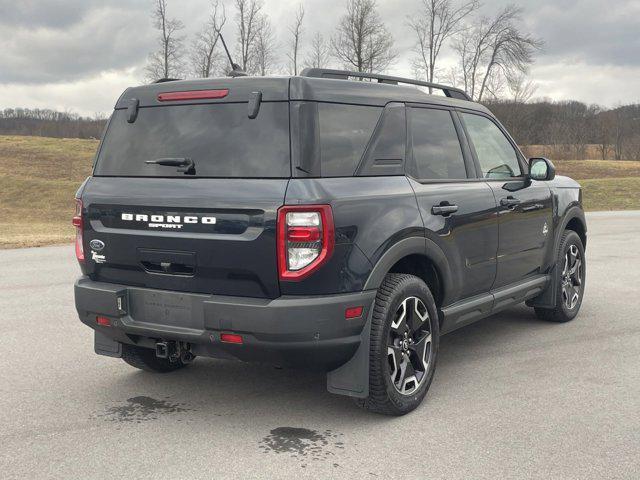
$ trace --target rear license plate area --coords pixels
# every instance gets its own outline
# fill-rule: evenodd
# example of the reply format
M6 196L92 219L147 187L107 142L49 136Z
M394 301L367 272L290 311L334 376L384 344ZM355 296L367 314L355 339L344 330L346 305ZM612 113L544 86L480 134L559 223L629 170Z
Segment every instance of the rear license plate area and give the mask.
M202 321L194 318L193 311L193 298L188 295L170 292L161 292L145 291L129 289L129 303L132 317L136 322L188 328L202 328Z

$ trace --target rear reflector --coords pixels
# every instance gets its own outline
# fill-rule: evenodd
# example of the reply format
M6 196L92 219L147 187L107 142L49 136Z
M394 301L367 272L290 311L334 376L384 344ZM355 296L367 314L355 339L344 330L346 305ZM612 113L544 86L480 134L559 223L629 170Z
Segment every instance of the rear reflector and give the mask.
M226 333L224 333L220 335L220 337L221 341L225 343L241 344L243 343L243 339L241 335Z
M361 317L361 316L363 312L363 308L362 306L358 306L356 307L351 307L346 309L345 312L345 319L351 319Z
M226 97L229 93L229 89L220 89L218 90L205 90L187 91L169 92L165 92L158 94L157 98L159 102L170 101L199 100L208 99L218 99Z
M111 322L109 318L102 316L97 316L96 321L98 325L105 326L111 326Z

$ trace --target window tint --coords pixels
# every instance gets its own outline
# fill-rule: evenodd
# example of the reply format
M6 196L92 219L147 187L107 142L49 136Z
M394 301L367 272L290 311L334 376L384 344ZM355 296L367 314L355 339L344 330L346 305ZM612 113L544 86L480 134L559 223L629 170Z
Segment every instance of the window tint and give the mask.
M320 139L321 173L323 177L352 176L356 169L375 127L381 112L382 108L320 103L318 108Z
M134 123L127 123L126 110L116 110L111 120L96 163L95 175L122 176L170 176L185 177L174 167L145 164L146 161L162 158L190 158L195 162L196 176L211 177L240 177L281 178L290 176L289 127L288 102L264 102L256 119L248 119L246 103L226 104L179 105L141 108Z
M368 144L364 159L357 173L362 176L372 176L405 175L404 160L406 152L406 120L404 104L388 104L384 109L381 119L378 123L373 137Z
M445 110L414 108L411 112L411 131L413 147L414 165L414 175L420 179L463 179L467 178L463 154L451 114Z
M508 178L522 175L520 164L515 150L507 138L497 126L488 118L472 114L462 114L466 128L475 149L481 169L484 178Z

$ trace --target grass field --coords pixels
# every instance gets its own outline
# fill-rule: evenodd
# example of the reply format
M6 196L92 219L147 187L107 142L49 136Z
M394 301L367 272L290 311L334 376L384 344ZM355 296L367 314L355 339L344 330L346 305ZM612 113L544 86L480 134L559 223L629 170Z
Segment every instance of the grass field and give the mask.
M0 136L0 248L36 246L73 241L74 231L70 223L74 207L73 196L81 182L90 174L92 161L98 142L94 140L63 139L23 136ZM581 182L584 189L583 199L587 210L640 209L640 161L605 161L597 160L575 161L556 161L557 173L570 176Z

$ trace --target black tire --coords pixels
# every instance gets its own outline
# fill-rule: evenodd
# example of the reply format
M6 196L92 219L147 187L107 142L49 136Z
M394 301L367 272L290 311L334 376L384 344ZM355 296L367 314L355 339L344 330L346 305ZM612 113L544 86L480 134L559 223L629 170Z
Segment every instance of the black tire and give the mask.
M179 359L172 361L168 359L158 358L153 349L145 348L132 345L122 344L122 359L128 364L134 367L148 372L159 373L166 373L183 368L187 365Z
M584 294L586 275L586 261L584 247L582 241L577 233L571 230L565 230L561 239L554 274L556 277L557 288L556 295L556 303L555 307L551 309L535 307L535 312L538 318L547 321L563 323L573 320L579 312ZM573 246L576 249L579 255L580 264L577 269L578 286L574 285L577 281L572 274L568 280L566 280L565 261ZM575 289L577 286L577 298L575 302L567 301L567 297L565 288L570 288ZM570 282L571 287L569 287L565 281Z
M412 275L404 274L388 274L379 289L375 301L371 324L369 378L369 396L365 399L357 399L356 403L363 408L378 413L397 416L407 414L420 405L428 390L434 375L439 342L439 324L436 305L430 290L422 280ZM404 362L410 362L419 359L418 352L406 349L406 357L396 357L389 350L392 337L397 336L393 342L398 340L397 332L399 327L392 329L392 324L397 325L399 309L406 313L407 301L413 302L415 312L425 306L429 318L409 317L405 315L408 324L416 318L423 322L422 327L417 330L416 339L421 335L427 335L426 331L427 325L429 337L421 337L425 343L422 352L422 367L426 356L429 356L428 365L421 374L416 368L414 379L420 374L420 379L413 384L415 390L409 393L401 393L392 378L393 373L400 372L395 359L402 359L401 365L405 365L400 382L402 383L408 369ZM416 340L410 348L417 347L420 342ZM419 299L422 303L416 302L415 298ZM402 341L403 345L399 350L406 347Z

